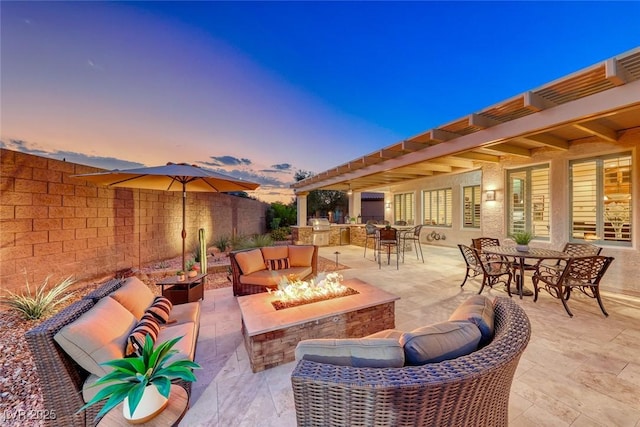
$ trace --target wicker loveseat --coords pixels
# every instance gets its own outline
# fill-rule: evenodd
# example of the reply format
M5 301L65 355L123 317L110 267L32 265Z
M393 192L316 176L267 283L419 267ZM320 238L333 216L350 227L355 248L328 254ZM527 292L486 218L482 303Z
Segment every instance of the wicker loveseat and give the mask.
M320 363L301 359L291 376L298 426L339 426L356 425L379 426L506 426L508 422L508 404L512 380L520 358L530 339L530 323L523 309L510 298L497 298L495 302L495 330L493 340L477 351L459 358L420 366L407 366L399 368L361 368Z
M141 286L147 286L135 277L125 279L113 279L64 309L27 332L25 336L36 366L41 384L45 409L47 416L46 425L64 426L92 426L96 424L95 418L103 403L93 405L84 411L76 412L90 399L84 394L98 389L89 387L97 377L83 368L64 350L55 338L68 325L77 325L80 318L85 321L83 329L98 335L105 329L100 326L94 328L88 323L98 317L109 323L117 323L117 319L103 318L112 314L100 309L104 303L113 308L111 295L115 292L120 293L120 299L124 291ZM168 324L161 326L158 343L179 336L184 336L175 348L193 360L199 330L200 302L193 302L188 304L174 305L170 312ZM99 352L109 353L111 347L108 343L103 350L99 348L92 352L89 345L84 350L94 356ZM177 382L190 394L191 382ZM137 298L132 304L138 304L143 298ZM121 310L128 310L123 305Z
M282 277L294 275L302 280L316 275L318 267L318 246L312 245L283 245L239 250L230 253L230 262L232 277L233 292L235 296L240 296L266 292L268 288L276 289Z

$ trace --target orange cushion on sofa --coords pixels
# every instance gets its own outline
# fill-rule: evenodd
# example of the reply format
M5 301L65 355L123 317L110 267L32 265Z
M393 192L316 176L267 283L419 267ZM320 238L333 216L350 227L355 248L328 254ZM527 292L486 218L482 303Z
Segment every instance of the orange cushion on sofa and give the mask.
M266 267L262 253L260 249L256 249L238 253L237 253L235 258L241 270L243 275L249 274L266 269Z
M288 258L288 250L287 246L270 246L268 247L262 247L261 250L265 261L273 259L279 259Z
M304 267L311 266L314 250L314 246L288 246L289 258L291 268L292 267Z

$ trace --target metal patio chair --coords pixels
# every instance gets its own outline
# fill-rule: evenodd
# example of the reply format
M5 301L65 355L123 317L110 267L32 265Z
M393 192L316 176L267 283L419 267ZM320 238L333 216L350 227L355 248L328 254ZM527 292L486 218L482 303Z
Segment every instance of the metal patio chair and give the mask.
M512 270L512 263L502 259L494 259L487 261L482 258L481 252L477 249L461 244L457 244L460 250L466 263L467 267L465 278L460 286L464 286L468 277L475 277L481 273L483 276L482 284L478 294L481 294L485 286L493 287L499 283L504 283L508 294L511 298L511 293L510 286L513 275ZM506 275L506 281L504 278Z
M565 267L561 270L554 266L550 266L540 263L535 271L532 279L534 287L534 302L538 300L539 288L543 288L552 296L560 300L569 316L574 317L567 304L572 289L577 289L589 297L596 299L604 315L608 316L600 296L599 287L600 281L614 258L597 255L592 256L572 258L568 260Z

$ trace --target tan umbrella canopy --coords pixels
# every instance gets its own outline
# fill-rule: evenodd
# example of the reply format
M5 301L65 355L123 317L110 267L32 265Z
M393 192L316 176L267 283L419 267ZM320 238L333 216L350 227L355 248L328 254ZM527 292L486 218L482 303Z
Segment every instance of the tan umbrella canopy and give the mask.
M168 191L183 191L182 206L183 225L182 232L182 267L186 269L185 256L185 242L187 234L185 228L185 205L187 192L228 192L254 190L260 185L255 183L236 179L231 177L201 168L195 165L189 165L184 163L176 164L170 162L163 166L157 166L123 170L115 170L95 173L74 175L74 177L82 178L96 184L110 187L146 189Z

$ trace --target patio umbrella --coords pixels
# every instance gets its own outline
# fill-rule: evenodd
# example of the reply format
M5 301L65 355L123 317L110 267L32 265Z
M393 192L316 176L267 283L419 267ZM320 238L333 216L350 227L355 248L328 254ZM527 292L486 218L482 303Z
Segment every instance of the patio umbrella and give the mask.
M185 205L187 192L229 192L249 190L255 190L259 185L255 183L241 180L184 163L177 164L169 162L166 165L123 170L117 170L86 174L73 175L73 177L83 178L93 183L110 187L146 189L168 191L182 191L182 268L186 269L185 256L185 242L187 234L185 228Z

